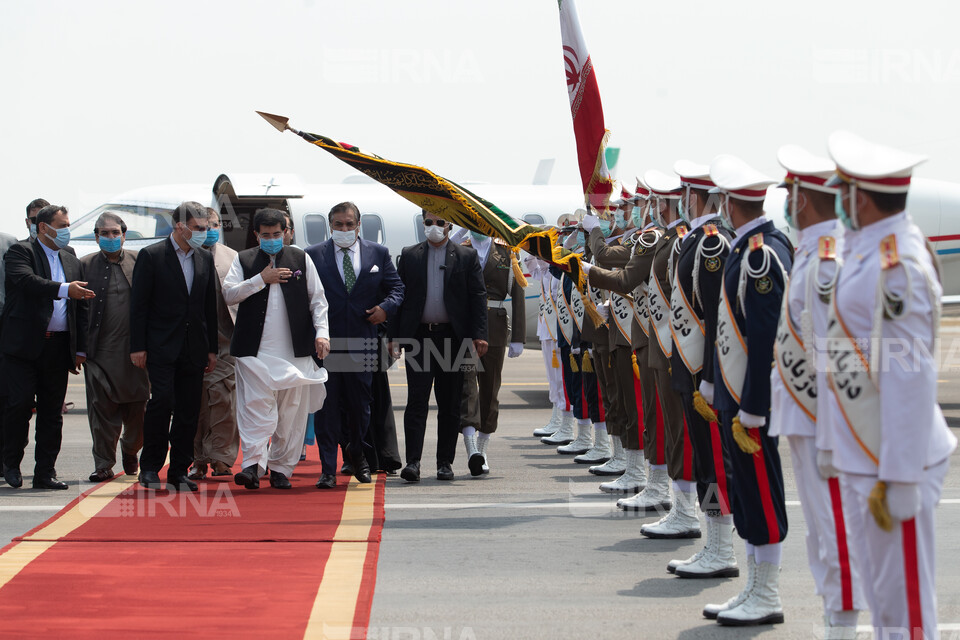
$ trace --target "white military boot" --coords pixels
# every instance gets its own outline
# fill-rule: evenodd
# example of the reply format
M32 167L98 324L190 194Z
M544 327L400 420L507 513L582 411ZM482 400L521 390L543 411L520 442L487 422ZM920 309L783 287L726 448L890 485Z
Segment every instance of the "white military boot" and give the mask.
M673 539L700 538L702 534L699 521L697 500L695 491L689 493L677 490L674 486L673 506L667 515L657 522L641 526L641 534L647 537L655 539Z
M654 511L661 512L671 509L670 488L670 482L666 468L651 468L649 480L643 490L635 496L618 500L617 506L626 511Z
M750 595L737 606L718 613L717 622L727 626L747 626L765 624L777 624L785 622L778 588L780 566L766 562L761 562L756 565L754 587Z
M753 555L748 555L747 560L748 574L747 581L742 591L725 602L721 604L707 604L701 613L708 619L717 619L720 613L736 608L748 598L755 588L757 571L755 559Z
M626 451L622 445L622 439L618 436L607 436L612 443L612 456L605 463L589 467L588 471L596 475L607 476L620 475L626 470Z
M472 476L478 476L482 474L482 467L485 463L484 456L478 451L478 439L476 433L469 435L463 434L463 439L468 459L468 466Z
M552 435L540 438L542 443L552 445L562 445L570 443L574 440L574 427L575 421L571 412L561 412L562 416L560 426Z
M676 567L676 575L683 578L705 578L738 577L740 573L733 547L733 525L722 522L719 517L706 517L708 538L705 553L691 562Z
M550 420L542 427L538 428L533 431L533 435L536 437L541 437L553 435L560 427L561 423L561 417L562 411L558 406L554 405Z
M642 450L625 449L626 465L623 474L614 481L600 484L600 491L607 493L636 493L643 490L646 485L646 479L645 462Z
M483 456L483 462L481 469L483 474L487 474L490 472L489 463L489 459L487 451L490 440L490 438L479 438L478 436L477 443L478 452Z
M600 428L594 427L595 431L595 435L593 447L588 451L574 458L574 462L581 464L599 465L608 461L612 457L611 448L611 440L605 428Z
M587 453L593 446L593 434L594 428L592 423L588 419L577 423L577 436L575 440L569 444L557 447L557 453L564 455L581 455Z

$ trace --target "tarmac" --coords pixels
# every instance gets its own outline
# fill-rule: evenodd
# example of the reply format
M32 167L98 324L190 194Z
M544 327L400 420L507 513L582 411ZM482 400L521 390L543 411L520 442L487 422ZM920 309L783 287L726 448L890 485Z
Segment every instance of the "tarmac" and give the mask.
M454 482L437 481L432 463L436 445L435 410L429 416L421 483L409 484L394 475L386 480L386 513L372 613L367 638L392 640L550 638L822 638L822 605L807 565L804 526L785 438L780 443L788 504L789 532L784 544L780 582L785 624L742 629L720 627L700 615L704 603L722 602L739 591L746 577L708 580L681 579L665 572L669 559L690 557L706 540L648 540L639 533L640 525L656 518L624 514L615 507L616 498L598 491L599 478L530 435L548 420L550 412L541 352L528 350L519 358L505 361L500 422L489 448L490 475L470 477L462 447L458 448ZM0 547L47 519L89 485L86 478L93 469L82 376L71 378L67 400L75 405L65 417L63 445L58 464L59 477L71 485L67 492L30 490L33 453L31 444L23 461L24 488L15 491L0 481ZM939 620L943 639L960 637L960 474L955 451L937 512L937 532ZM960 433L960 318L943 318L939 399L953 433ZM400 446L403 452L402 413L406 397L403 371L394 370L391 379ZM216 576L184 576L184 588L214 588ZM865 639L870 614L859 616ZM735 548L742 563L744 549L738 540Z

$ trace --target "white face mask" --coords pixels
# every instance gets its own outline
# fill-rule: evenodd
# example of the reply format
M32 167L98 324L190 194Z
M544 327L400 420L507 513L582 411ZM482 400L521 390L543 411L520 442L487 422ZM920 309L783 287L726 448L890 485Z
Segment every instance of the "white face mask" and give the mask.
M343 231L337 230L333 230L331 233L333 241L338 247L345 248L352 246L356 242L358 235L356 230Z
M426 238L430 241L436 243L441 242L444 238L444 234L445 228L434 225L424 227Z

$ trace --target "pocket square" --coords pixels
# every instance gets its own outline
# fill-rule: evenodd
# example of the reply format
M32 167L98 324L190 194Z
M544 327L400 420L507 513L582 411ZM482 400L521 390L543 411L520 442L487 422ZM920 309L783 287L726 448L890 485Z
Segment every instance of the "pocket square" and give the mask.
M379 272L379 266L377 265L373 265L370 270L370 273L375 273Z

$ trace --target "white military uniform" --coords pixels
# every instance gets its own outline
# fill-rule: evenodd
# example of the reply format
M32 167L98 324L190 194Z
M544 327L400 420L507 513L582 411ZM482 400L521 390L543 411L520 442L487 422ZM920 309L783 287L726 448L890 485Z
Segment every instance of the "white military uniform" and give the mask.
M921 628L926 638L938 638L935 583L934 506L938 503L949 457L958 442L948 428L937 401L937 365L934 357L939 329L941 283L923 235L905 211L863 227L848 240L846 259L837 284L830 319L828 347L833 460L850 495L846 513L850 536L860 545L864 586L877 638L899 631L906 637L915 637ZM906 192L912 168L924 159L870 143L840 131L830 137L829 148L841 179L851 185L850 191ZM891 531L882 530L870 511L869 499L879 481L887 483L885 503L894 519ZM915 513L913 518L896 519L899 512ZM856 211L849 214L856 224Z

